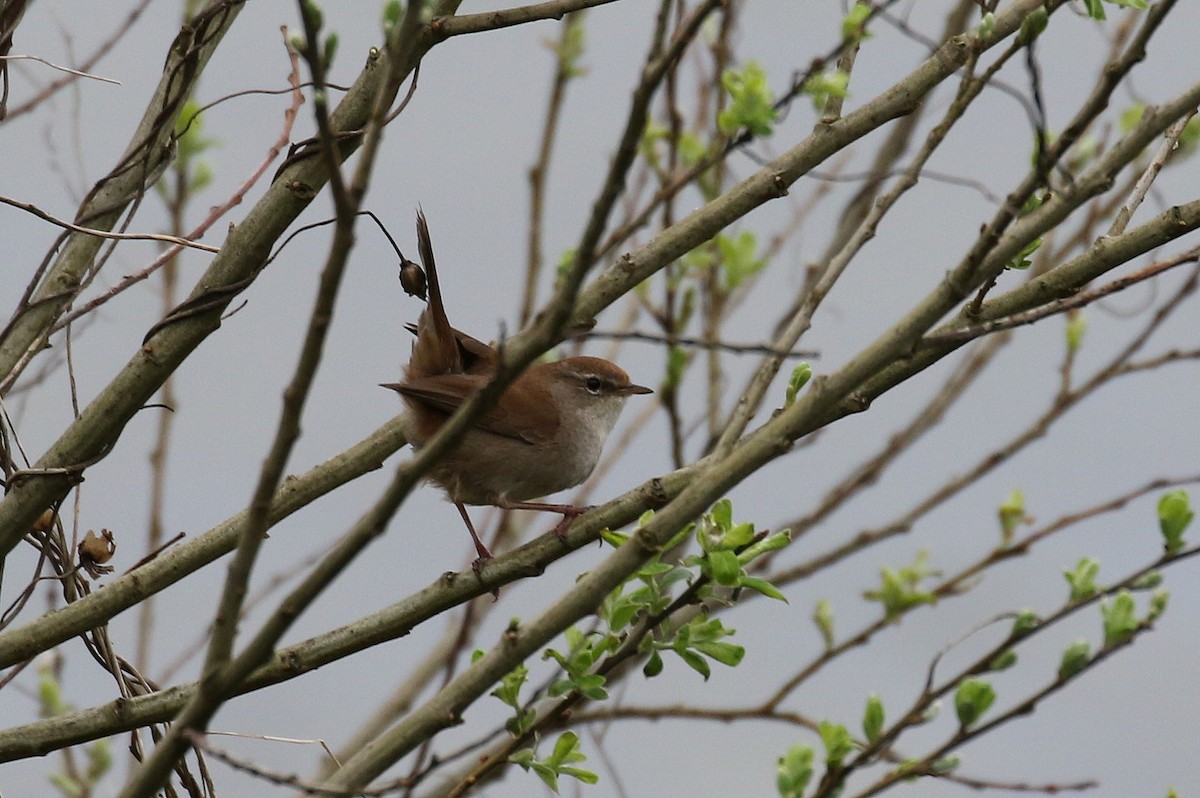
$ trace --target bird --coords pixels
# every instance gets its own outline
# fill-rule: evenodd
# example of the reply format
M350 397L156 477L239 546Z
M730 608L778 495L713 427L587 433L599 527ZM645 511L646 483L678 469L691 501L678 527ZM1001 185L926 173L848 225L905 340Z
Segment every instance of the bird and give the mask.
M632 382L628 374L616 364L598 357L577 356L529 365L499 396L494 406L473 423L456 445L427 473L427 479L440 486L457 508L471 536L476 552L475 571L493 556L473 526L465 505L554 512L564 516L555 531L562 538L570 521L586 509L534 500L581 484L594 470L604 445L628 397L654 391ZM424 213L418 209L416 225L419 252L425 273L401 254L401 279L406 291L420 295L427 291L426 305L415 326L407 325L416 338L401 382L381 384L399 394L409 412L402 417L401 429L416 450L421 449L464 402L490 382L500 361L497 349L451 326L443 302L428 224Z

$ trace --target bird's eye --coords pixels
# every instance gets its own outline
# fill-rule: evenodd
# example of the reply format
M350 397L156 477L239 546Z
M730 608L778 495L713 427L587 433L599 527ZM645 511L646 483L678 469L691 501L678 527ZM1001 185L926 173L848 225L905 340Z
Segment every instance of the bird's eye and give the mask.
M593 395L597 395L601 392L602 383L600 379L594 376L586 379L584 384L587 391Z

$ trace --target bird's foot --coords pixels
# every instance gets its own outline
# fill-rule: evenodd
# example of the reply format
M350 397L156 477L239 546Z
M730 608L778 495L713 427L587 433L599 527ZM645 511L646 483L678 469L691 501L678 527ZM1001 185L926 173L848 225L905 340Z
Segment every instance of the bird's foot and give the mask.
M564 545L568 545L567 533L575 519L592 509L592 506L576 507L568 505L564 505L558 512L562 513L562 518L553 530L554 533Z

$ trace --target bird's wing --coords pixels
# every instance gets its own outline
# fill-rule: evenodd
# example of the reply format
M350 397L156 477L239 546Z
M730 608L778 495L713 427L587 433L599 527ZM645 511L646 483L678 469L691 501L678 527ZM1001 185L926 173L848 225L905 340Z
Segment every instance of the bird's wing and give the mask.
M489 377L475 374L446 374L412 378L400 383L386 385L409 399L417 401L449 415L458 409L467 398L487 384ZM552 439L557 429L557 417L548 425L543 410L535 410L527 404L501 401L500 405L491 409L475 422L476 427L485 431L533 444L545 443ZM522 390L519 383L508 390ZM514 405L518 408L516 412L510 409ZM523 413L519 407L527 407Z

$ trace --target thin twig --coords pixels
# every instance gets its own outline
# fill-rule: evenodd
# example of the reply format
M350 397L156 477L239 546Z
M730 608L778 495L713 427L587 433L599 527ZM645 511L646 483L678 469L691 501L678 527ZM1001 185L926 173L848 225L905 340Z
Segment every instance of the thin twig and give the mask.
M135 234L119 233L85 227L58 218L38 208L34 205L4 196L0 196L0 202L26 211L42 219L67 230L104 239L117 240L138 240L163 242L183 247L191 248L210 253L218 252L219 248L204 244L184 238L162 234Z
M119 80L114 79L101 76L59 65L52 62L39 56L17 54L15 55L4 55L0 56L0 60L33 60L55 69L75 76L87 78L114 85L122 85Z
M1081 292L1071 297L1051 301L1040 307L1021 313L955 330L932 334L922 339L928 343L958 343L971 340L996 332L1034 323L1048 317L1081 308L1103 298L1155 277L1178 266L1200 260L1200 247L1156 263L1150 264L1127 276L1090 290Z
M634 331L607 331L589 330L574 337L587 339L591 338L620 341L638 341L675 346L680 346L708 350L728 352L734 354L758 354L790 359L799 358L818 358L821 354L815 350L785 350L777 349L767 344L741 344L690 337L670 336Z

